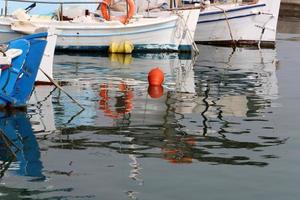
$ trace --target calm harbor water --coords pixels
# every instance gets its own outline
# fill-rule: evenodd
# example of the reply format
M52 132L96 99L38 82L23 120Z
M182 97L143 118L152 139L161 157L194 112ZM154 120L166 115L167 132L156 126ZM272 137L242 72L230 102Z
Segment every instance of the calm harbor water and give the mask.
M66 54L58 53L55 57L55 78L63 81L65 89L86 108L82 110L62 93L52 87L36 87L27 112L13 112L9 114L2 114L0 121L1 128L15 143L11 144L2 138L0 153L2 162L0 166L0 199L171 199L276 199L295 200L300 194L299 189L300 179L299 166L300 144L298 106L300 96L299 81L300 19L285 19L280 21L277 45L276 49L255 49L239 48L234 51L230 48L207 46L199 46L200 54L194 61L190 56L177 54L117 55ZM161 67L166 74L164 87L149 88L147 82L147 74L155 66Z

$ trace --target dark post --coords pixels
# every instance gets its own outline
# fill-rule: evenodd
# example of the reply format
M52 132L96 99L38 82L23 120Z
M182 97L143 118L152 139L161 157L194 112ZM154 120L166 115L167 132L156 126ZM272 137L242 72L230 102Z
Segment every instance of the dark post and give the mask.
M63 3L60 3L60 12L61 10L60 15L60 21L63 21Z
M5 1L5 5L4 12L4 16L7 16L8 5L8 1L6 0Z

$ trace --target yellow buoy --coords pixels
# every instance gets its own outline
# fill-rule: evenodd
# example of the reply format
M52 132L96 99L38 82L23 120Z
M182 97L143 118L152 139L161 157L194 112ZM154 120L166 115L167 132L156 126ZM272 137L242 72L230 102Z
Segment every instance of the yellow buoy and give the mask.
M112 53L117 53L118 49L118 43L116 42L111 42L109 46L109 52Z
M112 53L116 53L131 54L134 49L134 46L132 42L130 41L124 41L122 42L111 42L109 46L109 52Z
M118 45L118 48L117 53L125 53L124 42L120 42Z
M134 49L134 46L132 42L130 41L125 41L124 44L124 52L127 54L131 54Z

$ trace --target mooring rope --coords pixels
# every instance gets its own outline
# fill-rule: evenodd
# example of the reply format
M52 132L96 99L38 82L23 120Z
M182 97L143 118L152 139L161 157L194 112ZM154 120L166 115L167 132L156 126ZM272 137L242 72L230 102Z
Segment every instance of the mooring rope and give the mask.
M258 44L258 48L261 49L261 44L262 38L264 34L266 29L266 25L272 20L274 16L272 14L269 19L266 21L262 27L258 26L260 28L262 28L262 30ZM262 14L264 14L263 12Z
M9 140L11 139L7 137L5 133L1 128L0 131L0 136L4 142L7 147L11 152L16 159L16 156L17 158L16 153L17 152L22 150L11 140ZM16 151L15 153L13 150L9 147L12 146L16 148Z
M226 21L228 29L229 29L230 36L233 44L233 47L236 48L236 42L233 37L233 35L230 24L229 25L229 20L227 16L226 10L222 8L215 5L211 5L214 7L221 10L222 11L223 11Z
M191 13L189 11L189 14L186 20L185 21L181 13L176 12L176 15L181 18L181 19L183 22L184 27L187 32L188 37L189 39L192 43L193 50L198 54L200 53L200 52L192 36L191 32L188 27L187 24L187 22L189 18ZM181 40L180 43L181 43L183 39L181 36Z

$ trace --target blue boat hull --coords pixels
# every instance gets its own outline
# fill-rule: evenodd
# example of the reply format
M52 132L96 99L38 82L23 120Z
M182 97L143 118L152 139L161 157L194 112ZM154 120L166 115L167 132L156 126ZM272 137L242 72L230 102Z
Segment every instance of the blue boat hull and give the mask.
M12 106L13 107L21 107L26 106L26 102L28 101L34 86L34 84L41 61L43 57L44 51L47 44L47 33L38 33L40 34L29 35L22 38L18 39L8 42L8 49L22 49L22 54L12 60L12 65L8 67L2 68L0 79L0 107Z

